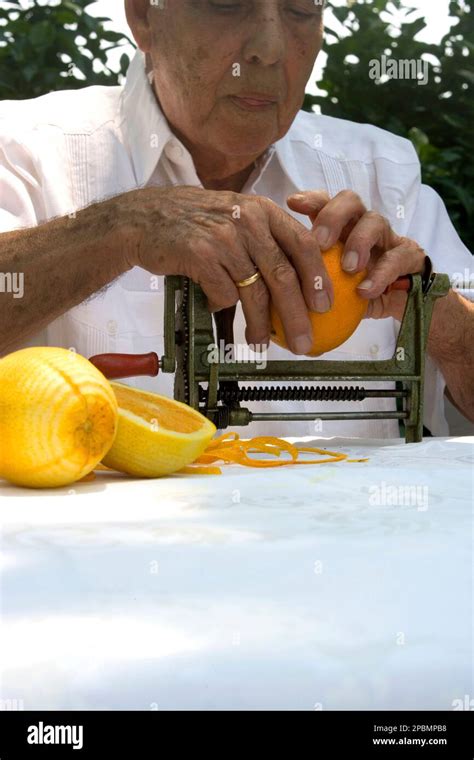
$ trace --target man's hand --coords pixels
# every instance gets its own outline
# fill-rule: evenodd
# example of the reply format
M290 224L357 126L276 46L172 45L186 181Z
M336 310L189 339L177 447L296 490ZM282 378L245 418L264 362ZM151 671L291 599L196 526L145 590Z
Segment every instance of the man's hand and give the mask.
M377 319L391 317L402 320L407 298L406 292L394 290L383 296L384 290L400 276L422 271L426 252L414 241L397 235L391 228L387 219L378 213L367 210L359 196L351 191L342 191L331 200L325 191L309 191L288 197L288 207L297 212L308 215L313 223L313 232L322 250L326 250L340 240L345 244L342 267L349 272L357 272L367 268L368 276L358 287L359 294L369 300L366 317Z
M213 191L187 186L175 186L168 188L154 187L136 190L116 198L117 213L122 222L122 239L128 266L138 265L155 274L187 276L201 286L207 297L211 312L233 306L240 298L247 325L245 338L249 344L268 344L270 336L270 298L281 316L289 346L294 353L305 355L312 345L312 332L307 310L328 310L321 307L321 299L326 293L329 298L328 308L333 301L333 288L325 268L316 238L310 231L267 198L240 194L228 191ZM247 287L238 288L235 283L251 276L257 267L263 277ZM322 277L323 289L313 287Z

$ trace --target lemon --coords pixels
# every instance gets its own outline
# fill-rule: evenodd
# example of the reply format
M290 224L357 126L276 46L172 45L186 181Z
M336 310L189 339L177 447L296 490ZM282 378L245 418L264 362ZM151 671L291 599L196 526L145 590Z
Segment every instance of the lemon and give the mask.
M334 302L332 307L328 312L322 313L309 311L309 316L312 324L313 342L311 349L307 355L314 356L333 350L346 341L357 328L366 313L368 305L368 299L363 298L357 291L357 287L367 275L366 270L353 274L345 272L342 268L341 263L344 246L339 242L322 254L325 267L333 284L334 294ZM282 322L272 302L271 304L271 340L282 347L288 348Z
M111 384L117 399L119 410L117 435L111 448L102 461L105 466L139 477L155 478L176 472L192 462L204 451L216 431L215 425L199 412L184 403L153 393L133 388L113 381Z
M33 347L14 352L0 359L0 476L20 486L43 488L69 485L91 472L112 444L116 433L118 411L116 399L109 382L98 369L82 356L66 349L50 347Z

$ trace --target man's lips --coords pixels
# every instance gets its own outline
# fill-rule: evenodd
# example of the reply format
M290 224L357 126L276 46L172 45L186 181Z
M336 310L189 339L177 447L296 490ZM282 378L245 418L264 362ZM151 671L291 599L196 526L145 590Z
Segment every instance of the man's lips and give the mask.
M243 94L235 95L230 96L231 100L237 105L246 110L265 110L273 107L278 102L278 98L275 96L258 93L247 93Z

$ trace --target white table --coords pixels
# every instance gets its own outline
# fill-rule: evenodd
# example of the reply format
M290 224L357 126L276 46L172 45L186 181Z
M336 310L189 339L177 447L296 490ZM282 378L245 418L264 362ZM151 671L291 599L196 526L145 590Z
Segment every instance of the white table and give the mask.
M343 463L260 470L227 465L222 476L177 476L150 482L101 473L95 482L56 491L33 492L0 483L2 554L1 607L1 700L15 700L26 709L452 709L453 700L474 695L473 676L473 436L406 444L401 440L326 439L302 441L370 458L369 463Z

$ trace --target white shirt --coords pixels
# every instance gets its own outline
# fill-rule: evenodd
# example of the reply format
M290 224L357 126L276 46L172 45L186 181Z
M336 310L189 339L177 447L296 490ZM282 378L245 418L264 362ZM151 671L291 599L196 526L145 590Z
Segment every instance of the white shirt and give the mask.
M172 132L157 103L145 71L144 55L138 51L128 71L125 87L92 86L81 90L55 92L30 101L5 101L0 104L0 232L32 226L134 188L152 185L166 186L184 184L202 187L189 152ZM287 210L286 197L299 190L326 189L331 198L343 189L353 189L368 207L386 216L397 233L417 240L432 258L435 269L458 279L472 264L472 257L455 231L441 198L429 187L421 184L419 160L410 141L373 126L300 111L286 136L270 147L258 162L243 191L269 197L308 227L308 218ZM164 281L135 266L101 294L73 308L15 349L31 345L52 345L73 348L86 357L102 352L163 353L163 321ZM244 437L263 434L326 437L337 435L386 438L400 436L397 420L321 421L316 428L314 421L253 423L236 429ZM349 340L321 358L337 360L384 360L393 356L400 323L391 318L382 320L364 319ZM396 410L395 399L371 399L361 402L248 402L252 411L335 411ZM444 377L427 356L424 422L433 435L449 435L444 413ZM173 374L160 374L155 378L136 378L124 382L173 397ZM234 326L235 343L244 345L245 321L239 301ZM271 343L266 358L306 361ZM381 382L367 387L393 388L391 383ZM323 384L341 386L352 383L334 382ZM296 381L289 385L313 385ZM464 294L474 299L473 291Z

